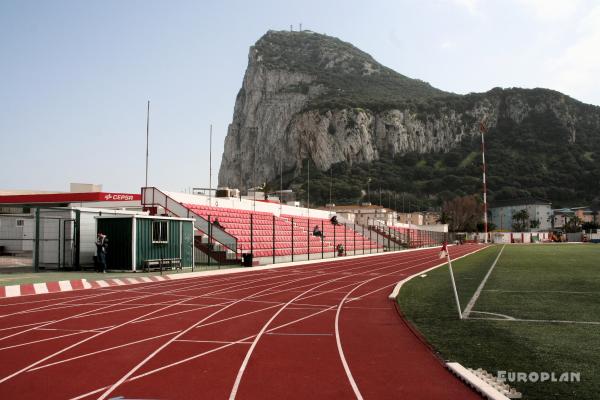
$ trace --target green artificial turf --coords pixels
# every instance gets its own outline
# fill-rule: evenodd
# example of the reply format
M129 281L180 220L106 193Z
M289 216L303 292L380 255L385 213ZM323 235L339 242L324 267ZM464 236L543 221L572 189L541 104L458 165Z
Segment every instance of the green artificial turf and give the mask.
M482 368L495 375L500 371L529 372L555 372L557 376L564 372L580 372L581 382L524 382L510 384L524 394L523 399L600 399L600 245L545 245L507 245L472 310L506 315L521 320L517 321L472 319L459 320L453 295L447 266L429 272L425 278L417 277L403 286L398 299L402 311L444 359L458 362L468 368ZM493 246L480 252L452 263L463 311L502 247ZM472 313L473 318L486 317L486 314ZM599 322L594 324L549 321Z

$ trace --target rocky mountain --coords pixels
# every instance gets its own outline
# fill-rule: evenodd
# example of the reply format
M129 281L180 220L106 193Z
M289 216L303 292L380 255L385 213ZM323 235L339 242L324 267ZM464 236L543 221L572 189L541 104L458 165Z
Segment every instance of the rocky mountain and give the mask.
M311 162L311 202L324 203L332 186L336 203L359 201L369 181L370 188L389 193L407 193L423 198L432 205L446 198L480 191L479 123L484 119L488 129L487 138L491 200L523 196L537 196L563 203L588 201L600 195L600 108L582 103L563 94L548 89L493 89L485 93L458 95L438 90L425 82L404 76L380 64L369 55L339 39L311 32L269 31L252 46L242 87L236 99L233 120L228 129L219 176L219 185L243 188L268 182L278 182L281 170L286 186L293 186L302 196L306 186L307 163Z

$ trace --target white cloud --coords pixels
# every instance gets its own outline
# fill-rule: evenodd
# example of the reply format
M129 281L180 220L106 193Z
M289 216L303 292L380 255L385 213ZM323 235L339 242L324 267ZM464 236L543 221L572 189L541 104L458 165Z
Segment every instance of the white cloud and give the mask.
M480 0L451 0L454 4L467 10L470 14L475 15L479 14L480 12L479 8L480 2Z
M457 43L451 40L444 40L440 45L441 49L446 50L451 50L456 48L457 47Z
M574 42L559 56L549 62L550 82L551 86L586 101L590 101L596 104L600 104L600 69L600 5L592 9L578 25Z
M533 13L534 17L540 20L547 21L553 21L569 19L577 13L581 5L581 0L516 0L520 4L526 9Z

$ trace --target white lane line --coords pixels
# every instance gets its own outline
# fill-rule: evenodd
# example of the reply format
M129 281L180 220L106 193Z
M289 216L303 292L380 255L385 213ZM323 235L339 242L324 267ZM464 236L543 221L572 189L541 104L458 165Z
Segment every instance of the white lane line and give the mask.
M257 335L251 335L236 341L232 342L208 351L197 354L175 362L171 363L132 377L125 382L131 382L162 371L199 358L230 347L236 344L245 343ZM333 306L328 309L318 311L312 314L295 320L275 327L268 330L267 332L271 332L291 325L304 320L320 314L324 312L333 310L336 306ZM69 400L79 400L101 392L109 388L109 386L106 386L78 396Z
M266 335L286 336L334 336L334 334L332 333L271 333L267 332Z
M136 324L163 318L186 313L189 313L209 308L221 306L226 304L228 303L221 303L223 304L208 305L191 309L176 312L164 314L157 316L136 321L132 324Z
M173 366L183 363L224 348L231 346L232 345L224 345L224 346L185 359L159 368L126 380L127 381L135 380ZM371 260L366 258L366 263L356 263L354 259L347 262L339 262L333 266L322 266L327 270L334 270L338 268L347 268L348 264L357 265L352 270L360 269L365 266L372 266ZM306 316L279 326L278 328L288 326L292 324L333 309L336 307L332 306L332 307L318 311L312 315ZM71 400L81 399L108 389L114 390L114 385L110 387L106 386L76 397ZM314 276L285 282L281 286L303 280L309 279ZM413 261L412 257L408 257L401 264L409 263ZM379 258L382 261L391 259L388 254L388 257L383 256ZM241 341L250 339L256 335L252 335L241 340ZM414 260L423 259L423 257L416 256ZM221 290L228 290L231 288L226 288ZM419 251L418 255L424 254ZM257 292L256 295L257 295L263 292ZM207 294L206 297L208 297L212 294ZM336 272L326 272L332 274ZM277 277L282 277L279 273ZM269 332L275 329L274 328L269 330ZM255 281L259 281L262 279L258 279ZM412 268L411 266L406 269ZM284 276L290 276L290 274Z
M344 298L338 303L335 319L335 329L336 343L339 355L349 382L357 399L362 400L363 397L353 376L345 356L341 342L340 334L339 321L340 316L343 305L350 301L350 295L354 293L358 289L364 285L378 279L392 275L395 275L403 271L431 263L432 259L427 259L422 262L413 265L409 267L404 268L388 273L382 274L364 281L356 286L346 294Z
M119 386L126 381L138 370L157 354L160 352L170 344L200 324L232 306L241 302L248 298L256 296L273 289L274 288L289 285L301 281L314 278L313 276L309 276L284 282L252 294L229 304L190 326L170 340L165 343L148 356L117 381L98 398L98 400L103 400ZM328 283L342 279L343 278L337 278L312 288L315 289ZM351 269L354 270L359 269L363 267L362 262L361 265ZM251 348L256 345L256 339ZM343 262L338 266L345 266ZM302 296L299 294L294 300ZM282 275L277 274L276 277L280 277ZM226 289L222 289L221 292L230 288ZM263 329L262 333L264 333L265 326ZM372 265L372 263L368 263L367 265ZM379 269L387 268L385 266ZM261 287L256 285L253 287ZM406 262L411 262L407 260ZM286 305L290 303L289 301Z
M237 394L244 373L246 369L251 356L255 348L267 329L274 319L278 317L290 304L314 290L329 284L346 279L346 275L341 277L332 279L312 287L287 302L287 303L280 307L278 311L264 324L260 332L256 336L242 363L240 367L230 394L229 399L234 400ZM374 269L376 271L396 267L396 265L386 265L382 267ZM368 273L373 271L373 269L371 271L357 272L350 272L354 276ZM410 260L400 264L412 262L414 260ZM399 271L395 271L392 273L396 273ZM339 290L339 288L335 288L335 290ZM431 262L429 260L425 262ZM407 268L413 268L414 266Z
M16 348L39 343L58 339L75 335L79 335L83 333L91 333L88 331L81 331L79 332L74 332L54 337L37 340L10 346L8 346L0 348L0 351L10 349Z
M463 312L463 318L468 318L485 285L487 281L498 261L506 245L503 245L496 258L492 265L486 274L476 291L468 303Z
M106 398L119 386L128 379L138 370L156 355L176 340L200 324L240 302L245 299L240 299L223 307L197 322L193 324L159 347L134 367L116 382L97 399L102 400ZM296 281L304 280L310 278L303 278L289 281L275 285L275 287L287 285ZM248 298L269 290L267 289L251 294ZM279 274L274 276L280 276Z
M239 341L231 342L233 341L224 341L204 340L195 340L181 339L177 339L179 340L175 340L175 342L180 342L201 343L222 344L251 344L251 342Z
M132 377L125 382L135 381L150 375L155 374L169 368L177 366L187 362L192 361L220 350L228 348L236 344L245 342L255 337L257 335L251 335L241 339L208 351L197 354L175 362L171 363ZM333 311L336 307L332 306L327 309L320 310L312 314L306 316L272 328L266 332L271 332L282 328L287 327L302 321L313 317L328 311ZM70 399L71 400L80 400L103 391L109 388L109 386L105 386L103 387Z
M44 326L44 324L47 324L47 321L43 321L41 322L31 323L27 324L14 326L5 328L0 328L0 331L10 330L20 328L26 327L39 325L40 326ZM55 321L50 321L53 322Z
M66 347L39 360L1 379L0 378L0 383L2 383L54 357L63 353L88 341L106 333L126 325L130 323L171 307L176 304L171 304L143 315L114 326L104 331L98 333ZM208 295L221 292L227 289L221 289L210 293ZM0 340L6 339L8 337L18 335L14 334L3 338L0 338ZM28 332L36 328L32 328L21 332ZM55 321L58 322L72 318L70 317L61 320ZM133 299L130 299L131 301L139 299L139 296ZM187 301L187 299L182 299L181 303ZM238 286L245 285L246 283L236 285ZM201 294L198 298L202 297ZM127 301L123 303L124 305Z
M30 372L56 365L87 357L98 354L121 348L128 347L136 344L145 342L161 338L167 336L174 335L180 331L171 332L135 341L130 342L120 345L114 346L93 352L80 355L66 359L47 364L42 365L28 370L27 372Z

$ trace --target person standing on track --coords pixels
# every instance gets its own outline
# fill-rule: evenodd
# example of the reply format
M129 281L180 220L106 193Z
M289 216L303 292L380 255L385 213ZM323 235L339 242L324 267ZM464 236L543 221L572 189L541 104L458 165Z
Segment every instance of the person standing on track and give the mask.
M97 256L99 272L106 273L107 264L106 259L108 248L108 237L101 232L98 232L96 243L97 252Z

